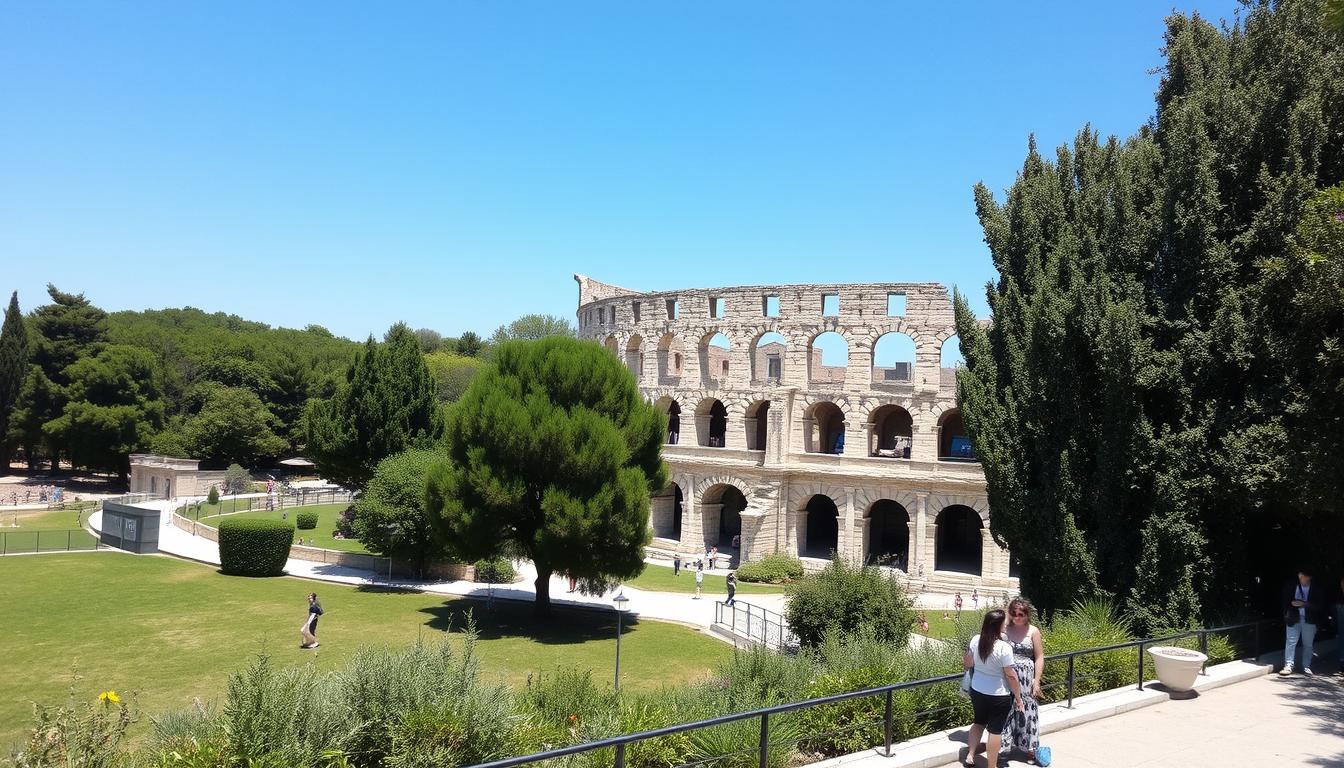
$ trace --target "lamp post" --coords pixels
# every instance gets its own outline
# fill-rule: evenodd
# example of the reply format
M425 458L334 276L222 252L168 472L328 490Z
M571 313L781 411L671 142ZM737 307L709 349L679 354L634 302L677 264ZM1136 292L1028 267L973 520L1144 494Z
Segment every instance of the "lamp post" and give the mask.
M627 609L629 599L625 597L622 590L613 600L616 610L618 621L616 644L615 672L614 681L614 690L619 692L620 670L620 657L621 639L623 620L623 616Z

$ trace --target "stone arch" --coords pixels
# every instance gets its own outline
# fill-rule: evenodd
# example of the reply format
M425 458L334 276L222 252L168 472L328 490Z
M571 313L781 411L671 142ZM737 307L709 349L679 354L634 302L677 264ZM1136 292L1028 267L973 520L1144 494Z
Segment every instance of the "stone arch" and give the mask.
M803 511L809 499L818 494L828 496L839 508L844 506L848 491L843 487L823 482L808 482L804 483L790 484L788 509L794 513Z
M787 365L786 361L790 346L788 337L773 327L754 334L748 348L751 362L751 379L753 383L764 386L777 385L782 382Z
M657 372L659 383L665 385L676 385L680 380L684 366L685 344L681 336L673 332L667 332L660 337L657 347Z
M654 407L663 412L667 417L667 430L665 436L665 445L678 445L681 428L682 409L679 402L670 395L665 395L653 403Z
M727 409L721 400L713 396L709 396L702 399L698 404L695 411L698 444L707 447L724 447L726 443L728 415Z
M746 481L731 475L716 475L701 478L694 483L693 492L696 498L701 500L708 491L716 486L725 485L732 486L742 493L744 497L751 498L751 487Z
M854 349L849 336L835 329L824 328L810 338L807 345L807 381L810 388L828 388L841 387L845 384L846 372ZM826 365L822 348L819 343L844 343L844 362L839 365Z
M639 382L643 378L645 358L643 337L636 333L627 340L625 347L625 363Z
M732 338L720 328L707 329L697 346L701 375L701 386L708 388L716 388L726 385L730 372L730 359L732 352Z
M910 535L913 522L908 507L893 499L881 498L864 508L864 561L869 564L888 565L904 569L909 562Z
M906 384L914 381L918 349L917 343L913 337L901 331L889 331L878 336L871 345L871 382L878 385L889 384Z
M839 505L828 494L814 494L809 498L801 511L802 517L798 539L798 554L805 557L830 558L839 547Z
M931 510L936 509L940 510L949 506L965 506L975 511L979 515L983 525L988 526L991 514L986 496L981 496L941 493L930 496L927 502L927 508Z
M804 412L802 422L804 433L804 452L811 453L844 454L845 448L846 414L837 403L823 399L817 401L806 408Z
M771 403L770 399L760 399L747 406L742 419L745 429L747 450L765 450L768 437L768 416Z
M872 409L866 422L869 443L868 447L869 455L890 458L910 458L913 444L913 416L902 406L893 402Z
M984 523L978 511L962 504L951 504L941 509L935 519L935 545L934 570L959 572L983 576L983 551Z
M706 546L715 546L721 551L729 551L736 550L735 542L739 542L742 529L741 515L748 507L748 498L746 492L733 483L721 483L708 486L700 495L700 512Z
M620 348L618 340L615 334L609 334L604 340L603 345L608 351L619 358L619 350Z
M938 460L973 462L978 460L976 456L959 409L951 406L942 412L937 421L938 447Z
M651 521L654 536L661 538L680 541L684 516L685 495L679 483L672 481L664 490L652 498Z
M860 488L855 491L855 503L857 508L866 510L879 500L886 499L892 500L902 505L908 512L915 509L917 504L917 498L914 492L910 490L888 486L872 488Z

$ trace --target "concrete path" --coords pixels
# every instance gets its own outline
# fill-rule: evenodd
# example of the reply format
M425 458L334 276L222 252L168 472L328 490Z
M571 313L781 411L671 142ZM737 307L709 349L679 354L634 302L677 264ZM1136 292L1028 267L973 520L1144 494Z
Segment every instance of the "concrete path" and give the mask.
M464 581L424 582L400 579L388 580L387 575L365 570L290 558L286 565L287 575L355 586L373 585L448 595L467 596L482 599L504 599L530 601L535 599L535 570L530 563L517 564L518 570L524 581L508 585L490 585ZM707 593L697 601L689 594L645 591L631 587L619 588L597 596L567 593L567 579L553 576L549 587L553 604L613 608L612 598L623 589L630 612L648 618L677 622L707 629L713 622L715 601L725 598L724 594ZM143 502L137 505L162 511L159 546L161 552L209 564L219 564L218 543L188 533L172 524L172 510L180 507L189 500ZM783 595L754 595L740 595L740 602L748 602L779 613L783 607ZM101 512L89 516L89 526L98 531L101 525ZM712 573L728 573L723 568Z

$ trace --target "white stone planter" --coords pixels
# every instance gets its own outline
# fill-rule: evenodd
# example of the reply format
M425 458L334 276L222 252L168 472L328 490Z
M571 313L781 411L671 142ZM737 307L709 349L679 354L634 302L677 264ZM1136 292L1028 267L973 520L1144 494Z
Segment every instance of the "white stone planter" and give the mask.
M1208 657L1200 652L1183 648L1167 646L1156 646L1146 649L1152 658L1158 679L1168 690L1176 692L1185 692L1193 689L1199 673Z

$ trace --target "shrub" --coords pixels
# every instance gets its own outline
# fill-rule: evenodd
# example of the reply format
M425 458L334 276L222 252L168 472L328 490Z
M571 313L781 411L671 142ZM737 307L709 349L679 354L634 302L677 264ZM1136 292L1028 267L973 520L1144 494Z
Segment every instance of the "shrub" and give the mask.
M1073 608L1058 615L1050 626L1041 630L1046 655L1130 642L1133 638L1131 622L1117 612L1111 603L1101 600L1077 602ZM1077 656L1075 660L1075 697L1132 684L1136 669L1137 649L1131 648ZM1046 662L1042 683L1042 703L1059 700L1067 695L1067 661Z
M279 520L230 518L221 521L218 530L221 568L225 574L248 576L275 576L282 575L294 536L295 529L292 524Z
M498 584L511 583L515 580L516 575L511 563L508 559L500 557L477 560L474 565L475 571L475 581L481 583L493 583Z
M77 701L72 689L69 704L59 707L35 706L34 722L28 743L11 757L14 768L43 768L60 765L81 766L88 768L114 768L127 762L127 754L123 744L126 731L137 718L130 704L111 691L100 694L96 703Z
M316 528L318 521L318 513L310 511L302 511L295 514L296 527L299 529L311 530Z
M878 568L852 565L837 557L821 572L803 579L790 587L785 614L788 623L804 647L814 647L822 642L828 632L851 634L863 627L869 627L877 640L904 646L907 641L914 622L914 611L902 585L893 577L882 574Z
M219 492L216 486L212 485L209 489L207 496L207 503L211 505L219 505Z
M235 463L230 465L225 471L224 480L224 487L226 491L231 494L238 494L247 492L251 486L251 477L249 472L241 466Z
M743 563L736 571L736 576L740 581L747 582L781 584L801 579L804 575L803 563L797 558L784 553L772 553L760 560Z

